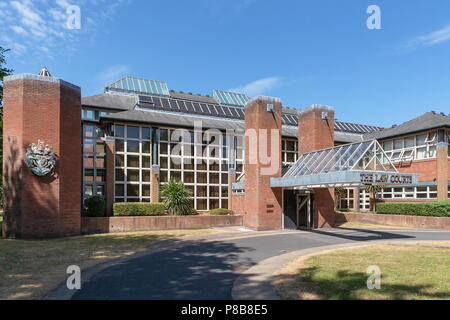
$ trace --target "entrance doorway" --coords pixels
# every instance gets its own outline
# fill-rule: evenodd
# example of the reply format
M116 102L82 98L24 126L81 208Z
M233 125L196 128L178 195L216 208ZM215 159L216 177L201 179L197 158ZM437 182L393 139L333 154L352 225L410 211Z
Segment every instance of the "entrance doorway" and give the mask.
M283 217L284 229L296 230L300 229L305 230L313 229L314 225L313 217L314 195L313 191L307 190L284 190L284 196Z
M298 194L296 198L296 210L297 218L296 216L297 224L297 229L308 230L312 229L313 225L313 219L311 201L311 196L310 192L305 194Z

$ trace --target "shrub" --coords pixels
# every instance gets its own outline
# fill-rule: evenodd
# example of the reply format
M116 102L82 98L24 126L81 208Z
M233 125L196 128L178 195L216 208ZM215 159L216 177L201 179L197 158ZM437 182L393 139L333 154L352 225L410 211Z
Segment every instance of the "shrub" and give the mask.
M379 203L377 206L377 213L380 214L413 215L414 216L425 216L446 217L450 217L450 201L444 201L442 202L437 202L415 203Z
M105 215L105 199L99 196L94 196L89 198L84 201L85 212L88 217L104 217Z
M113 208L114 216L161 216L165 215L165 206L161 203L135 203L127 202L125 203L114 203Z
M189 189L185 188L183 181L176 182L172 177L169 182L161 187L161 198L167 210L170 215L190 215L193 213L190 199L192 195Z
M217 208L219 209L214 209L210 211L209 212L210 215L234 215L234 211L228 209L222 208Z

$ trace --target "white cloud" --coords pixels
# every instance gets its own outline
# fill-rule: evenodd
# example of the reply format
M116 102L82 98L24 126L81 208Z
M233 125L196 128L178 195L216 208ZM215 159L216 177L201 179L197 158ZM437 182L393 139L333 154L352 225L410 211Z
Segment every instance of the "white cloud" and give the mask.
M15 32L0 32L0 40L3 46L13 49L11 54L24 55L22 54L34 52L41 47L48 50L40 50L42 55L50 58L54 55L62 55L66 56L72 54L76 51L76 43L88 39L94 39L99 33L102 24L116 13L119 6L132 0L16 0L5 2L0 0L0 30L6 30L10 29ZM81 29L70 30L66 23L69 17L66 11L71 4L77 4L81 10Z
M16 33L20 35L28 35L28 32L23 28L19 26L13 25L15 26L11 26L11 29Z
M450 40L450 25L448 25L443 28L438 30L436 30L425 35L419 36L407 42L407 47L414 49L416 48L423 47L430 47Z
M130 68L126 65L114 65L104 70L98 74L96 78L102 83L106 85L110 85L113 81L118 80L125 75L129 74L130 72Z
M228 89L232 92L243 93L249 96L253 96L265 94L271 90L277 87L281 84L281 78L277 77L268 77L266 78L260 79L249 83L234 89Z

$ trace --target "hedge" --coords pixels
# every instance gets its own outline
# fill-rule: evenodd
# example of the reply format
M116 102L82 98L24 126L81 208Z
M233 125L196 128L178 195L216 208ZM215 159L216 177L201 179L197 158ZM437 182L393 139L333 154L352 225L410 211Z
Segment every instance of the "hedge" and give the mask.
M84 201L85 213L88 217L104 217L105 215L105 199L99 196L94 196L89 198Z
M381 203L377 204L377 213L380 214L409 215L416 216L423 216L446 217L450 217L450 201L444 201L442 202L436 202L414 203Z
M217 208L219 209L214 209L210 211L209 212L210 215L234 215L234 211L228 209L222 208Z
M162 216L166 214L165 206L161 203L136 203L128 202L126 203L115 203L113 206L113 210L114 216Z

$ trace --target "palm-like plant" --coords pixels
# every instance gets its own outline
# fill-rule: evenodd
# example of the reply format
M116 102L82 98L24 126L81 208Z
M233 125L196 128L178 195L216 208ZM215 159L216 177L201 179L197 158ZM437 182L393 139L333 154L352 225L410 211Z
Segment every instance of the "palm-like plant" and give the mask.
M344 197L345 197L346 193L346 189L345 189L341 187L337 187L334 189L335 197L335 210L337 210L339 206L340 199Z
M365 192L370 194L369 195L370 211L375 212L376 210L376 194L381 192L382 191L382 187L377 185L369 185L365 187Z
M169 214L170 215L188 215L192 214L193 210L190 203L190 199L192 195L190 191L184 187L184 183L180 181L178 182L172 177L169 182L161 187L161 199Z

